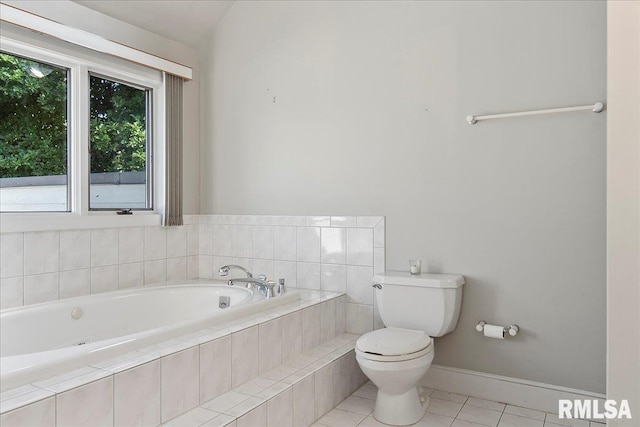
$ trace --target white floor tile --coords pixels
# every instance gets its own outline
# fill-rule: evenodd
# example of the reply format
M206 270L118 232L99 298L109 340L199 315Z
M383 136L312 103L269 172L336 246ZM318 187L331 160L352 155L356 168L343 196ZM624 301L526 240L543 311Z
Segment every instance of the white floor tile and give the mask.
M502 413L499 411L495 411L488 409L478 407L471 405L465 404L458 414L456 418L468 421L477 423L488 426L495 427L498 423L500 419Z
M566 426L575 427L603 427L603 425L583 420L560 420L557 415L522 407L507 405L503 403L435 390L430 395L430 403L424 417L412 426L419 427L562 427ZM351 427L358 414L360 420L356 427L387 427L373 417L372 411L375 406L375 400L377 393L377 389L373 383L367 382L330 412L316 422L315 427ZM428 395L429 389L425 389Z
M466 404L502 412L505 408L505 404L487 400L470 397L469 398L466 403Z
M589 427L589 421L577 419L559 419L557 414L546 413L545 424L549 424L550 423L563 426L576 427Z
M376 420L375 419L372 415L371 415L366 418L359 424L358 423L358 427L388 427L387 425L380 422Z
M432 397L431 396L429 405L427 409L428 412L451 417L456 417L464 404L455 402L448 400L444 400Z
M422 387L422 388L424 395L429 396L435 391L434 389L425 387Z
M507 405L504 412L507 413L537 420L544 421L545 419L545 413L541 411L511 405Z
M497 427L543 427L543 421L533 419L506 413L503 414Z
M365 415L369 415L373 412L375 405L375 401L373 400L353 395L352 395L340 403L337 408Z
M420 427L449 427L454 420L454 418L428 412L427 412L421 420L413 426Z
M485 425L472 422L460 419L455 419L453 423L452 423L450 427L486 427Z
M375 400L377 396L377 388L373 383L369 382L368 382L362 386L352 394L356 396L362 397L365 398Z
M444 400L447 400L459 403L464 403L468 400L468 396L458 394L454 393L445 392L445 391L434 390L431 394L432 397Z
M347 411L340 409L334 409L328 413L321 418L318 422L329 427L353 427L357 426L360 422L366 418L366 415L359 414L354 412Z

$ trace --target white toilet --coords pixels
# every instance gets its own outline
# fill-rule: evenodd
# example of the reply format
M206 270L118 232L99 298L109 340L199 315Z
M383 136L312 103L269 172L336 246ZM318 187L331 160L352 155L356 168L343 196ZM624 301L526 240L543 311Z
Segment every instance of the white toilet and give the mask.
M426 373L434 357L434 348L433 337L442 336L454 330L458 320L461 305L464 277L459 275L437 274L421 274L413 275L407 272L393 271L385 271L374 276L374 292L381 318L387 328L366 333L357 340L355 352L357 360L363 372L378 388L374 417L382 423L399 426L413 424L422 418L429 402L428 396L422 396L422 388L417 385Z

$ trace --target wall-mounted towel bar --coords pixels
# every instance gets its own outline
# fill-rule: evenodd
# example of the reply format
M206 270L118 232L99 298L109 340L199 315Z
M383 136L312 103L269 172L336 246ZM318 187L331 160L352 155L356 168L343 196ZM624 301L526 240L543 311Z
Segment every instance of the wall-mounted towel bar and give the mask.
M517 112L474 116L470 115L466 118L468 123L473 125L479 121L484 120L532 115L547 114L590 110L595 113L599 113L603 111L605 107L602 102L598 102L592 105L559 108L539 110Z

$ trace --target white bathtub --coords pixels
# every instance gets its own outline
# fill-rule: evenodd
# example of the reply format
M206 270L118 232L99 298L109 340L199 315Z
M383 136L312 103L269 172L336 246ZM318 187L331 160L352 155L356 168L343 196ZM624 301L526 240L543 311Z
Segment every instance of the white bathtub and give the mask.
M60 373L87 365L192 331L242 317L262 310L270 306L287 303L300 297L293 293L266 301L264 297L244 288L221 285L219 281L188 281L180 285L145 288L99 294L3 310L0 314L0 384L3 391ZM230 296L230 308L218 308L220 296Z

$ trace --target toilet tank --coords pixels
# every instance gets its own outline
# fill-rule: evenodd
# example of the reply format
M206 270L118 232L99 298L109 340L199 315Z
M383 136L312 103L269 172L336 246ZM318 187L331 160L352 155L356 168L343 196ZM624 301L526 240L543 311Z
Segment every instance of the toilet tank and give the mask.
M412 274L400 271L386 271L375 275L373 279L375 296L381 318L385 326L412 329L425 331L432 337L438 337L453 331L456 327L460 312L463 286L465 282L464 277L460 275L444 274Z

